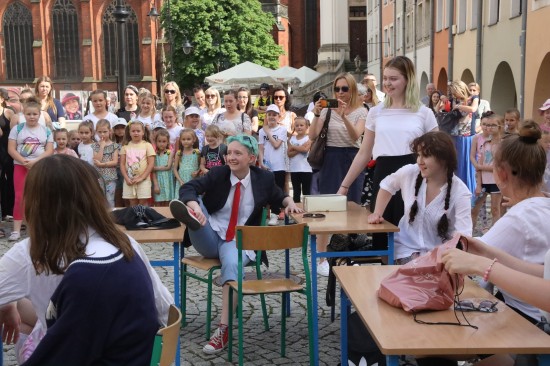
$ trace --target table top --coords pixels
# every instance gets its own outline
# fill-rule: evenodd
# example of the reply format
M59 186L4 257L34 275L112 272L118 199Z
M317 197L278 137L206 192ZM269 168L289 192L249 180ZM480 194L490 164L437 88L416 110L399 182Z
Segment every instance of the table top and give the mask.
M337 234L360 233L379 233L398 232L400 228L388 222L380 224L368 224L367 218L370 213L369 210L353 202L347 202L347 211L331 212L321 212L326 216L323 218L304 218L302 214L293 213L291 216L297 223L306 223L309 227L310 234Z
M181 242L183 238L185 226L183 223L180 227L169 229L148 229L130 230L126 230L124 226L118 225L121 229L139 243L148 243L171 242ZM173 217L168 207L153 207L158 213L168 218L173 218Z
M381 280L397 269L399 266L339 266L333 268L336 277L378 345L382 353L388 355L411 354L409 355L482 354L515 353L520 354L543 354L550 353L550 337L502 303L497 304L498 311L494 313L468 312L464 313L471 324L478 326L478 330L468 327L448 325L426 325L415 323L412 314L391 306L376 296ZM443 311L419 313L416 318L430 322L456 322L453 309ZM466 278L464 292L460 295L461 299L473 298L496 299L469 279ZM464 323L461 313L457 316Z

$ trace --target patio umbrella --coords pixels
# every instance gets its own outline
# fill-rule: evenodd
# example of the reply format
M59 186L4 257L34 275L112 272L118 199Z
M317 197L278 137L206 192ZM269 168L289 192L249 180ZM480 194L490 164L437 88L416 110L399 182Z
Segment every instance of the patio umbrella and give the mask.
M291 75L299 69L289 66L284 66L272 72L272 75L278 82L286 84L294 80L296 78Z
M300 86L302 86L310 82L315 79L321 75L320 73L306 66L302 66L302 67L292 73L289 77L296 78L300 79Z
M275 85L281 84L275 80L272 75L273 70L251 62L247 61L233 67L213 75L206 77L205 81L211 84L224 85L224 86L239 85L245 84L250 88L254 88L264 83Z

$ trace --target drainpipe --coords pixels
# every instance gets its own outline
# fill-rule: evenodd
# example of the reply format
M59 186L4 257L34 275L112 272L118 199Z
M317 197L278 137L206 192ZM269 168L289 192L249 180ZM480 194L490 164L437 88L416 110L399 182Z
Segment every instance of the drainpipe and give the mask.
M381 80L383 75L383 46L385 41L383 32L382 21L382 12L383 0L379 0L379 44L380 66L379 64L380 72L379 79L377 80Z
M413 16L413 53L414 65L417 65L417 0L414 1Z
M476 81L481 87L482 83L482 55L483 25L483 0L478 0L477 19L476 47Z
M449 0L448 19L448 23L449 27L448 29L449 33L448 40L448 82L452 82L453 78L453 62L454 44L454 40L452 28L453 23L454 19L454 0Z
M519 103L519 107L520 115L524 117L525 85L525 81L526 59L526 39L527 17L527 1L523 1L521 10L522 18L522 26L520 40L521 51L520 52L520 84Z
M430 8L431 13L430 20L431 18L430 29L430 82L433 82L434 78L434 67L433 63L434 59L434 48L435 50L434 41L434 22L433 24L435 18L434 13L435 15L435 8L436 2L432 0L431 6L431 10Z
M402 25L402 55L405 56L406 54L406 33L405 35L406 29L405 21L406 19L406 6L407 1L405 0L403 0L402 22L401 27Z

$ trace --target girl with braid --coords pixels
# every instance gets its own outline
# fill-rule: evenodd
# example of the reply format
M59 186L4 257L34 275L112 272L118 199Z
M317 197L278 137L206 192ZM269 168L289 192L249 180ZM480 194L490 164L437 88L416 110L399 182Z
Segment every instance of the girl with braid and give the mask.
M399 222L400 232L395 234L395 251L394 256L397 264L404 264L425 253L449 239L457 232L470 236L472 232L470 204L471 194L466 186L454 173L457 167L457 160L456 151L449 135L443 132L433 131L416 138L411 144L411 151L416 154L417 164L410 164L404 166L382 180L373 213L368 217L368 222L372 224L383 223L382 215L391 198L396 192L400 191L404 201L405 213Z

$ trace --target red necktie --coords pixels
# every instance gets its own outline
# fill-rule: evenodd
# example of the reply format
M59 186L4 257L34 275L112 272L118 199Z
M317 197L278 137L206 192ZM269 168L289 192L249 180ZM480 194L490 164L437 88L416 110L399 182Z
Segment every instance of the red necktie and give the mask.
M226 234L226 241L230 241L234 239L235 235L235 230L237 223L239 207L240 199L240 191L241 181L237 182L234 194L229 225Z

